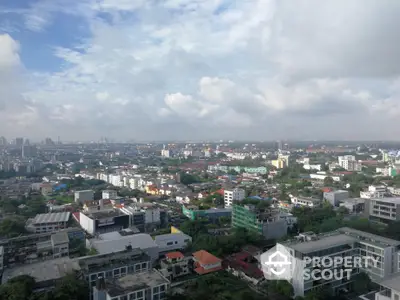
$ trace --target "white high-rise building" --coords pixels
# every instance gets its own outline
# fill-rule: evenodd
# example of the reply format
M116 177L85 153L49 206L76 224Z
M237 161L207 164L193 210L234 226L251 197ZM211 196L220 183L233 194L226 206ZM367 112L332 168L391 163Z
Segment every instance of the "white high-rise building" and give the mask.
M235 188L231 190L225 190L224 193L224 203L225 207L231 207L234 200L235 201L240 201L244 199L245 197L245 190L240 188Z

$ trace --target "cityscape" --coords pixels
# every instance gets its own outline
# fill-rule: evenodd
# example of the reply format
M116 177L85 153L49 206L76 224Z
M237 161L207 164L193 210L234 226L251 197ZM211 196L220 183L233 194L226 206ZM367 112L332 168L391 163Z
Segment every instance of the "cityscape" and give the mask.
M0 8L0 300L400 300L400 126L400 42L400 1L391 0L70 0L2 0Z
M63 295L66 284L76 285L71 296L75 299L199 299L212 292L226 299L357 299L389 299L398 292L400 274L400 142L354 142L280 141L246 143L237 141L193 142L114 143L103 140L96 142L71 144L49 138L37 143L21 137L8 140L0 137L0 190L1 196L0 243L2 282L1 293L12 293L15 284L23 286L36 297ZM290 280L273 280L266 276L263 256L277 247L287 249L295 258L312 260L330 257L356 257L369 262L349 270L348 277L322 279L294 277ZM311 272L305 265L303 272ZM342 266L331 267L332 272Z

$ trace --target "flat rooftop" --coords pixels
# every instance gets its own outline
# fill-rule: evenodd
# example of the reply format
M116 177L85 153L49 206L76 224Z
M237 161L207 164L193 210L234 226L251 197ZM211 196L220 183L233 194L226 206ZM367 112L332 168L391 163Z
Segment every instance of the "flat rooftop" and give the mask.
M106 280L106 288L108 293L110 297L114 297L132 292L162 285L163 284L169 284L170 282L158 272L155 269L150 271L141 273L131 274L125 276L117 279L111 280Z
M356 242L358 240L355 238L338 232L330 235L323 236L319 235L317 240L301 242L296 240L294 240L281 244L283 245L305 254L313 252L319 251L333 247L347 244Z
M383 248L389 247L391 246L395 247L400 245L400 241L398 241L373 234L354 229L347 227L343 227L335 231L323 234L317 235L317 240L305 241L299 241L294 239L281 244L285 246L293 249L305 254L326 249L337 246L346 244L350 244L356 242L364 243L378 247Z
M371 201L376 201L385 202L389 203L400 204L400 197L385 197L381 198L370 198Z
M121 216L122 215L126 215L120 211L115 209L116 210L106 211L100 211L89 213L83 213L93 219L101 219L105 218Z
M385 287L397 291L395 292L400 292L400 273L398 273L391 276L390 277L377 282L380 285Z
M150 248L158 248L157 244L149 234L142 233L130 235L123 236L118 232L112 232L108 233L102 234L97 238L90 240L91 245L97 250L99 254L105 254L122 251L126 249L126 246L130 246L133 248L147 249Z
M36 282L41 282L51 280L55 280L65 276L74 270L79 270L80 268L78 262L67 257L61 258L52 260L44 261L32 264L28 264L9 269L5 269L2 278L2 284L6 283L10 279L20 275L27 275L31 276L35 278Z
M35 225L36 224L53 223L68 222L69 219L71 214L70 212L56 212L58 213L54 213L40 214L36 215L33 219L31 223L31 224Z
M337 231L347 234L347 235L356 236L359 241L363 242L363 241L368 243L375 244L378 246L384 247L391 246L398 246L400 245L400 241L388 238L373 234L362 231L347 227L342 227Z

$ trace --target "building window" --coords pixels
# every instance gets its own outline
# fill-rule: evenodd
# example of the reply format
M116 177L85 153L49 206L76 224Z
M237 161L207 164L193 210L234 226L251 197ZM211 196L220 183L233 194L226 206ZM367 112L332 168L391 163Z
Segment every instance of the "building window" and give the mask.
M140 264L136 264L135 267L135 272L137 272L141 270L141 265Z
M143 291L139 291L135 294L137 294L137 298L142 298L143 296Z
M142 269L147 269L147 263L142 263Z
M120 270L119 269L115 269L113 272L114 277L115 276L119 276L120 274Z
M135 300L136 298L136 293L131 293L129 296L129 300Z
M112 271L106 271L106 278L108 278L112 277Z
M123 295L125 296L121 296L120 299L121 300L128 300L128 299L127 295Z
M167 244L168 246L173 245L173 242L167 242Z
M161 285L160 288L161 293L162 292L165 291L165 285Z
M154 287L153 289L153 293L158 293L159 291L159 287Z
M159 294L155 294L153 297L153 300L159 300L160 299Z

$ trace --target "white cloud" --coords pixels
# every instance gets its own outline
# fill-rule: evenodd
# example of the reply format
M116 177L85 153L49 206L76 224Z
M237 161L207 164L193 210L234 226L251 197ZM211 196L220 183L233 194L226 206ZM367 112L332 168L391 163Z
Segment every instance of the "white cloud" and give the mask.
M79 119L86 129L78 134L97 135L112 134L132 138L131 124L147 124L133 138L173 138L177 136L191 138L195 135L200 137L229 135L233 138L254 138L301 137L323 138L336 137L351 127L353 132L351 136L371 137L363 120L369 118L380 128L386 128L390 121L380 118L385 113L396 118L400 114L399 89L396 83L400 73L398 32L400 7L399 1L364 1L362 7L344 0L328 1L249 0L237 1L207 0L168 0L162 1L82 0L74 12L67 12L64 0L42 1L24 14L29 29L49 30L55 12L79 16L85 20L92 34L79 45L66 46L54 45L55 55L66 63L62 71L32 75L34 87L26 94L37 104L37 116L49 115L45 122L55 122L57 128L77 134L74 123ZM21 66L18 43L9 36L0 36L0 66ZM385 138L398 133L397 128L379 131L388 136L372 138ZM163 132L157 129L180 128ZM355 126L354 119L360 120Z
M19 66L20 62L19 52L20 48L19 43L13 39L10 35L6 34L2 34L4 35L0 35L0 67L3 68L7 68L12 67Z

